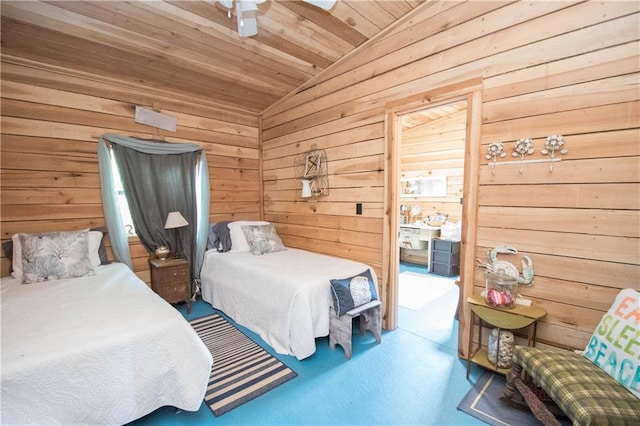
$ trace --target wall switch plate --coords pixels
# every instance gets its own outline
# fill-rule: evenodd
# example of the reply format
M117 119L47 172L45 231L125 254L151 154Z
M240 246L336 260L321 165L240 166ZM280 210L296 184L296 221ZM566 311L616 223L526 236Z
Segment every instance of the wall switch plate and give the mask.
M357 215L361 215L362 213L362 203L357 203L356 206L356 213Z

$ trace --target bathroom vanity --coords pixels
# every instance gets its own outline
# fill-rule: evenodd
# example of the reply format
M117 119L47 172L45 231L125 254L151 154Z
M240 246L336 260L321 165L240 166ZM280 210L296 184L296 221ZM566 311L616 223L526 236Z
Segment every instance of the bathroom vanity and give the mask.
M425 265L428 271L431 263L430 255L433 239L440 237L440 227L426 225L408 224L400 224L399 236L400 258L401 262L406 262Z

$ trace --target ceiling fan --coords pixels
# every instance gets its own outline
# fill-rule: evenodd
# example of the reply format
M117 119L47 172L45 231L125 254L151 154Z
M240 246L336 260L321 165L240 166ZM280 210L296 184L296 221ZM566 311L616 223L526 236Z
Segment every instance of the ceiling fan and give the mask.
M218 2L228 10L228 17L231 18L231 11L234 7L235 3L235 12L237 20L238 30L238 34L242 37L249 37L257 34L257 23L256 14L258 10L257 5L265 2L267 0L213 0L213 3ZM328 11L333 7L337 0L301 0L304 2L310 4Z

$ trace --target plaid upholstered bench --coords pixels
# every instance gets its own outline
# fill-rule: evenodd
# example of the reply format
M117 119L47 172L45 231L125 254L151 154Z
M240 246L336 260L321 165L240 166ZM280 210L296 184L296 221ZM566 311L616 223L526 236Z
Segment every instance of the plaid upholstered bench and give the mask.
M545 425L560 425L557 420L540 400L539 393L534 392L530 386L530 379L542 389L576 426L603 425L632 425L636 426L640 424L640 400L633 394L604 371L583 356L569 352L555 352L531 347L515 346L512 369L508 377L504 395L505 399L511 399L516 389L520 392L535 416ZM526 374L524 380L522 374L523 370Z

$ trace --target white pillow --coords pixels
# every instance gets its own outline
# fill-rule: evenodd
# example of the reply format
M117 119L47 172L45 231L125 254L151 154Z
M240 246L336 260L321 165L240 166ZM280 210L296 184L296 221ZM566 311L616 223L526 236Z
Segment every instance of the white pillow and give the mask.
M99 231L88 231L88 242L89 258L92 266L95 268L101 265L101 260L99 254L99 250L101 242L103 235L103 233Z
M232 244L230 252L233 253L250 252L251 249L242 228L243 225L247 226L250 225L268 225L270 222L262 221L235 221L228 224Z
M12 277L22 281L23 270L22 251L20 235L24 233L17 233L12 236L13 245L12 268ZM103 234L102 232L96 231L89 231L88 234L89 258L91 263L94 268L101 265L101 262L99 254L99 250Z
M12 236L13 247L12 264L12 276L18 280L22 280L22 274L23 270L22 261L22 253L20 235L22 234L18 233Z

